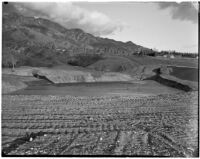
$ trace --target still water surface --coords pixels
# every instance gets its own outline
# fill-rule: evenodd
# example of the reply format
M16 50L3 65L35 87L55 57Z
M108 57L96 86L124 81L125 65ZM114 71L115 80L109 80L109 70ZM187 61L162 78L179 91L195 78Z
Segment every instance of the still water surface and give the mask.
M180 92L179 90L165 86L162 85L154 81L150 81L132 82L106 82L84 83L78 83L56 84L52 84L42 80L40 81L36 81L29 83L27 88L11 93L11 94L20 95L62 95L83 96L96 96L117 95L127 95L142 96L159 94L164 93L173 93Z

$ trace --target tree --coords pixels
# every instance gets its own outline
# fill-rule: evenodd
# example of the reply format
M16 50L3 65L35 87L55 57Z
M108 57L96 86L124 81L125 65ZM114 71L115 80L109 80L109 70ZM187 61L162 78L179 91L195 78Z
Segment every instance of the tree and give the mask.
M2 62L3 66L8 67L12 66L10 67L12 67L12 71L15 71L15 67L17 62L17 58L15 56L15 51L16 53L15 49L5 48L3 48Z
M11 52L10 57L10 58L12 65L12 71L15 71L15 68L17 61L13 54Z

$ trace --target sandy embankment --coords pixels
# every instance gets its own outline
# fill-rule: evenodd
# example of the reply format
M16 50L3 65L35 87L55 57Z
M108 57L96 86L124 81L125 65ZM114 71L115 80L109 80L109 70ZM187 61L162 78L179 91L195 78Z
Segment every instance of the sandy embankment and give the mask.
M35 78L30 76L20 76L9 74L2 74L2 94L4 94L12 92L17 90L22 89L27 87L27 84L24 82L39 80Z
M128 81L132 80L131 76L126 74L109 72L103 73L96 75L95 73L79 71L75 71L57 70L43 69L38 72L38 75L43 76L44 76L54 83L68 83L85 82L98 82L115 81Z
M84 70L73 69L55 68L49 68L39 67L41 68L33 67L19 67L21 68L16 68L14 72L11 71L11 69L3 69L2 72L4 74L23 76L33 76L33 74L36 74L42 77L46 77L46 78L54 83L67 83L86 82L97 82L116 81L130 81L134 79L130 76L131 75L126 74L111 72L99 72Z
M198 82L190 81L186 80L182 80L173 76L165 74L160 75L161 78L165 80L176 81L178 83L189 87L191 90L196 91L198 90Z
M27 85L22 82L18 81L10 82L12 81L4 81L3 79L2 84L2 94L4 94L12 92L17 90L22 89L27 87Z

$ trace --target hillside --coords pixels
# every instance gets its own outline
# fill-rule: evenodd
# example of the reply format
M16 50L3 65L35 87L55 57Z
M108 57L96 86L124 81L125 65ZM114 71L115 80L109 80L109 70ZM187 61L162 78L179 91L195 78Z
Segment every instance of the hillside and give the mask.
M54 22L44 19L37 17L26 17L20 14L17 10L11 3L3 6L3 24L2 28L3 40L3 58L6 59L9 52L16 60L16 65L19 66L25 65L36 66L50 66L58 64L66 64L69 57L78 54L100 54L108 56L119 55L131 55L141 49L147 49L143 47L130 42L125 43L106 38L96 37L90 34L86 33L80 29L68 29ZM3 61L3 66L5 67L9 66L7 60Z
M99 71L114 72L125 72L131 70L132 70L132 71L137 69L139 65L137 62L132 61L127 58L123 57L108 57L108 58L101 60L100 60L93 64L88 67L89 68Z
M2 42L3 46L2 51L2 67L18 67L19 69L12 70L14 75L20 69L22 74L27 72L20 66L30 66L30 68L40 68L40 75L55 83L79 82L104 81L128 81L133 79L142 80L156 76L153 70L158 68L163 65L168 66L168 65L197 67L197 59L192 59L180 58L173 59L153 57L143 55L139 56L133 55L133 53L139 53L142 49L148 52L148 49L138 45L130 41L126 43L105 38L96 37L79 29L67 29L59 24L43 18L35 17L28 17L21 15L19 11L10 3L3 6L3 18L2 35L3 33ZM45 68L41 73L41 66ZM2 71L6 74L11 71ZM73 71L75 67L78 71ZM55 70L55 67L60 68Z

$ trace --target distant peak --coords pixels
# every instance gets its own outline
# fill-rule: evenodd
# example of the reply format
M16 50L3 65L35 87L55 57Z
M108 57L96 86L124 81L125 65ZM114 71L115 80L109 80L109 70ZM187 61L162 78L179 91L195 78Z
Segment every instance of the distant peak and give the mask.
M126 44L131 45L135 44L131 41L127 41Z
M128 41L125 43L130 44L128 43L133 44L133 42L132 41Z

